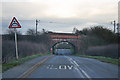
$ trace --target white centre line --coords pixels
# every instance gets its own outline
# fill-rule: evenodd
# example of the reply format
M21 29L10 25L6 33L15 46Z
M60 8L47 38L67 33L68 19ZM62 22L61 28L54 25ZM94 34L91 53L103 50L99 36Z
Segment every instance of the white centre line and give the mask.
M88 78L91 78L82 68L80 68L79 64L74 60L71 58L67 56L63 56L66 57L75 66L75 68L79 74L81 75L81 77L83 77L83 75L81 75L81 72ZM80 72L80 71L82 71Z

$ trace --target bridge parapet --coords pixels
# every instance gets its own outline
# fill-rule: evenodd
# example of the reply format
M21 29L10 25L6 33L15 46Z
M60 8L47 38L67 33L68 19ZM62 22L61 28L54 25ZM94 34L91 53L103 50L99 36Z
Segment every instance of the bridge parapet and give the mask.
M54 39L54 38L57 39L81 39L81 35L77 35L72 33L50 33L50 35L49 33L50 37Z

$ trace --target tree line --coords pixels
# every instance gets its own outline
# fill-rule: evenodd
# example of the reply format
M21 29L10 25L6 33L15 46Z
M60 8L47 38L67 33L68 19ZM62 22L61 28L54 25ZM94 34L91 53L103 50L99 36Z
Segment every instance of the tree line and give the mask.
M82 46L80 50L79 49L79 54L87 55L96 56L102 56L116 58L120 57L118 55L118 48L120 36L117 34L108 29L103 27L104 26L96 26L89 28L85 28L82 30L74 29L76 35L81 35L82 37L81 41L80 42L80 46Z

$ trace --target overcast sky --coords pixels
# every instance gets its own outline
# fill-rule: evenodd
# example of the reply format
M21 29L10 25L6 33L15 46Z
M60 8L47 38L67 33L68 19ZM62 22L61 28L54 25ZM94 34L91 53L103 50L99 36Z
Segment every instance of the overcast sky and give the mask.
M0 14L0 16L2 19L2 33L6 33L6 29L7 30L10 23L10 22L14 16L17 18L20 23L22 27L21 29L17 29L19 30L23 33L25 34L26 31L30 28L35 29L35 19L41 20L38 26L38 31L41 31L43 28L50 31L59 32L72 32L73 28L75 27L79 29L80 30L84 29L82 28L90 27L98 25L102 25L107 28L113 29L113 25L110 24L111 21L116 20L117 22L118 14L118 0L24 0L2 0L2 3L1 2L0 5L2 4L2 14L1 12L2 16Z

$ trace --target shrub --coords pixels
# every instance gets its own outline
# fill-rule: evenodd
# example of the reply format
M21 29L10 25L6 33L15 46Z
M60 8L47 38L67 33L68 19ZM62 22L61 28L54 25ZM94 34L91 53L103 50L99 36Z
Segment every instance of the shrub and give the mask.
M112 45L103 46L89 47L88 50L87 49L85 54L87 55L94 56L102 56L114 58L118 58L118 45L116 44L110 44Z
M24 58L22 57L30 56L36 54L41 54L39 53L45 54L43 53L48 53L48 49L49 50L47 45L43 43L36 43L28 41L19 41L18 44L18 48L19 58ZM15 42L13 41L8 40L4 40L2 43L2 54L3 52L2 57L2 62L5 63L9 62L15 59Z

